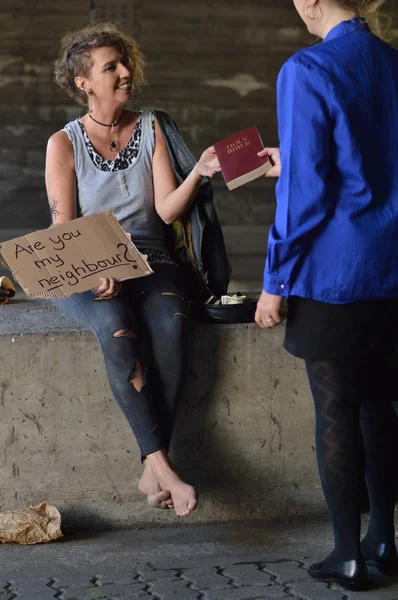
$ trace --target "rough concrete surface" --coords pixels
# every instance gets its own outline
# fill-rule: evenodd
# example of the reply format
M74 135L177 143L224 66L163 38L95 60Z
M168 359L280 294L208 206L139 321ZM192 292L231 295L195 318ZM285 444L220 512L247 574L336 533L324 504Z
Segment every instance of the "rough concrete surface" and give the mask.
M14 0L0 2L0 73L2 82L0 104L0 132L7 141L7 148L0 148L0 173L2 184L0 191L1 228L36 228L48 226L50 219L43 174L47 141L50 136L84 111L54 81L54 64L63 34L88 25L90 21L115 22L138 41L147 60L146 75L149 83L133 100L134 107L166 109L176 120L189 146L198 157L207 146L250 125L258 125L266 144L273 145L276 139L275 86L277 73L286 58L308 42L309 36L290 2L276 4L271 0L251 0L245 3L240 2L205 0L199 2L152 0ZM272 222L274 182L262 180L230 193L221 176L215 179L217 206L222 224L249 225ZM259 250L263 255L265 246L263 242Z
M136 488L141 466L135 440L108 387L97 342L91 333L73 324L46 302L17 302L1 307L0 334L0 403L2 415L0 423L0 506L6 508L49 500L61 510L67 525L101 528L126 527L140 524L175 523L174 515L150 511ZM188 336L186 376L173 444L173 458L187 478L196 484L201 495L200 506L190 521L203 523L310 513L324 508L317 476L313 440L313 420L311 400L303 364L282 350L283 329L261 330L255 325L216 325L191 322Z
M371 572L375 589L369 592L349 593L334 585L328 585L310 580L306 570L313 561L322 560L330 550L332 543L330 526L327 522L295 519L291 522L271 524L257 521L241 525L231 525L119 531L66 537L63 541L41 546L0 546L0 600L95 600L134 600L140 598L158 600L374 600L398 600L398 578L383 578L375 572Z

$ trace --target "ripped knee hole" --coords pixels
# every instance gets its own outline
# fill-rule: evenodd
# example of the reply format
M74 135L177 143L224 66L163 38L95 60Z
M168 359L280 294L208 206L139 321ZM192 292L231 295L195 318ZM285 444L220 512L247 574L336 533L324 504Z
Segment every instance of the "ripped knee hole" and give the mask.
M120 329L113 334L113 337L117 338L122 337L133 339L136 339L136 335L135 334L132 330L124 329Z
M141 392L141 391L145 385L144 374L144 370L140 361L137 360L133 369L129 377L129 382L135 387L136 391Z
M184 299L185 298L183 294L181 294L174 292L162 292L162 296L174 296L179 297L182 299ZM174 316L178 316L184 318L184 319L188 319L188 316L185 314L180 312L176 312L175 314L174 312Z

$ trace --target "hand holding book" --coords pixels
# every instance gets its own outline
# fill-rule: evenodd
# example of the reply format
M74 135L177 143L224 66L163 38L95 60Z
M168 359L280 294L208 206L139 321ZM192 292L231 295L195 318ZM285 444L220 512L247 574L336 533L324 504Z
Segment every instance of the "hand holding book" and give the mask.
M268 156L272 164L272 168L266 172L265 177L279 177L281 170L281 165L280 152L279 148L264 148L263 150L257 153L257 156L262 157L266 157Z
M218 142L204 151L194 169L197 175L211 178L217 173L221 171L229 189L232 190L263 175L267 177L279 177L281 168L280 153L279 148L264 148L256 126L245 130Z
M248 128L218 142L214 144L214 148L220 163L225 182L229 190L233 190L257 178L265 175L273 169L274 165L265 149L258 131L254 125Z
M211 146L204 151L201 156L198 162L195 166L194 169L199 175L211 178L217 173L221 171L220 164L215 150L213 146Z

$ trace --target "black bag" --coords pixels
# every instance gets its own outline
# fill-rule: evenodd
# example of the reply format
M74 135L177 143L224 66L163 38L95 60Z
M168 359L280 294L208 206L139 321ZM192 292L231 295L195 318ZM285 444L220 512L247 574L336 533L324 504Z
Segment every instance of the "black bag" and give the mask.
M213 192L209 178L203 178L189 212L167 228L172 255L183 271L183 275L187 282L187 294L191 300L203 302L212 295L219 297L227 293L231 272L222 231L213 202ZM174 173L179 185L183 182L195 166L196 160L184 142L176 124L168 113L156 110L155 115L164 138Z

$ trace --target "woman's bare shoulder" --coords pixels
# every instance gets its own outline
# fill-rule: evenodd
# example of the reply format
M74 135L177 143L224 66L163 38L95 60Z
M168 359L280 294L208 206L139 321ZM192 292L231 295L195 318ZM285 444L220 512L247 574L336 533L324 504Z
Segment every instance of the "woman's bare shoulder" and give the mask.
M50 160L53 165L55 160L57 163L61 162L73 169L74 167L74 152L72 143L67 133L63 130L62 130L55 133L49 138L47 146L47 164Z
M73 155L73 148L72 143L68 135L65 130L60 130L55 133L49 138L48 143L48 148L55 151L60 150L72 153Z

